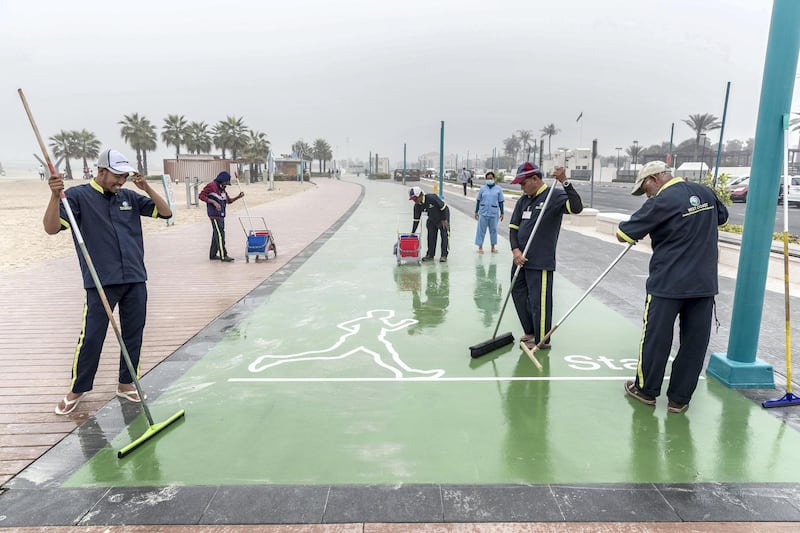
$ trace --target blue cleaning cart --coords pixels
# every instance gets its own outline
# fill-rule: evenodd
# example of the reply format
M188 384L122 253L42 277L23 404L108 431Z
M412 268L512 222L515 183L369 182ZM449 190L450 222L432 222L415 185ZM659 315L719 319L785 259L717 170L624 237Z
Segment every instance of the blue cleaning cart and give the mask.
M262 255L264 260L268 260L268 253L272 252L274 258L278 255L273 232L267 226L264 217L255 217L247 216L238 218L246 236L247 244L246 242L245 258L246 262L250 262L250 257L254 256L256 263Z

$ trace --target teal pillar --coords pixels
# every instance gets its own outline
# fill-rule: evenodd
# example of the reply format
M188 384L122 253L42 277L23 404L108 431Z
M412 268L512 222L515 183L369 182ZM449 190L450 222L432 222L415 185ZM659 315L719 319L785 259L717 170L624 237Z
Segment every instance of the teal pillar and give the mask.
M443 176L444 168L443 163L444 155L443 157L444 149L444 121L441 121L440 132L440 149L439 182L439 195L443 200L444 196L444 180Z
M783 115L789 113L800 46L800 0L774 0L762 84L745 218L748 222L744 227L740 252L730 333L727 353L712 353L707 370L708 374L727 386L734 388L775 388L772 366L757 359L756 355L761 321L768 263L776 212L783 154Z

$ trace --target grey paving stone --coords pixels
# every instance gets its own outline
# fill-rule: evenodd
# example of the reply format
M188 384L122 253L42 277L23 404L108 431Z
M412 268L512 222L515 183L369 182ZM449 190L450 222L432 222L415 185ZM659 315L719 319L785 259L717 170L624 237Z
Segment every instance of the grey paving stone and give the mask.
M104 487L96 489L38 489L34 490L14 489L3 492L0 496L0 528L9 527L72 525L77 524L82 517L91 510L107 491Z
M445 522L542 522L563 521L564 518L548 485L497 485L475 486L446 486L441 487Z
M575 521L579 522L636 521L650 522L655 521L680 521L680 517L670 506L658 490L653 485L624 486L626 485L566 486L553 485L552 488L559 507L566 521Z
M443 518L441 495L439 485L418 485L374 486L367 485L363 486L332 486L323 518L324 523L371 522L410 523L441 522Z
M217 487L189 487L168 486L148 488L112 488L78 524L83 526L92 525L148 525L197 524L216 491Z
M200 524L308 524L321 523L329 490L328 486L237 486L235 487L221 487L212 499L201 520Z

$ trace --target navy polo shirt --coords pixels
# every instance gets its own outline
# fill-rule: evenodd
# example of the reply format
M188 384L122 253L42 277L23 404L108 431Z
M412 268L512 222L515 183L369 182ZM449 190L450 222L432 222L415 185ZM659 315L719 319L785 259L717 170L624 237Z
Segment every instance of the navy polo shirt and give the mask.
M145 282L147 277L144 261L144 250L141 217L158 217L157 207L151 198L128 189L120 189L117 194L103 192L103 188L93 180L89 183L65 189L65 194L101 283L103 286L128 283ZM95 287L82 253L77 250L85 288ZM60 206L61 230L69 229L71 225L62 202Z
M715 296L718 291L718 226L727 222L728 212L710 187L674 178L661 187L657 194L650 198L625 222L619 224L617 234L631 244L649 234L653 250L646 287L647 293L664 298L689 298Z
M419 221L423 211L427 212L429 221L437 226L439 224L444 220L450 221L449 209L441 198L435 194L426 194L423 196L423 200L422 204L414 203L414 221Z
M556 247L564 214L576 214L581 212L583 208L581 198L572 186L568 186L564 190L554 189L543 216L541 214L549 189L548 185L544 185L532 196L524 195L518 199L509 224L509 228L517 231L516 239L510 235L512 248L524 249L538 218L542 217L527 254L527 261L523 267L529 269L555 271L556 267Z

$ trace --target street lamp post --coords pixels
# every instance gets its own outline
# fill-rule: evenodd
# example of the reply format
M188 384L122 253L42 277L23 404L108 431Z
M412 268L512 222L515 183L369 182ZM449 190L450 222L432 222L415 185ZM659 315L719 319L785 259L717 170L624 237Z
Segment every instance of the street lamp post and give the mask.
M617 178L619 178L620 166L620 152L622 149L622 147L616 147L617 155L617 161L616 166Z
M701 136L703 140L703 147L701 159L700 164L700 172L698 181L702 181L703 177L703 169L705 154L707 137L706 134L701 134Z
M639 151L638 146L638 140L633 140L634 150L633 159L634 169L638 171L637 163L638 165L638 155Z

